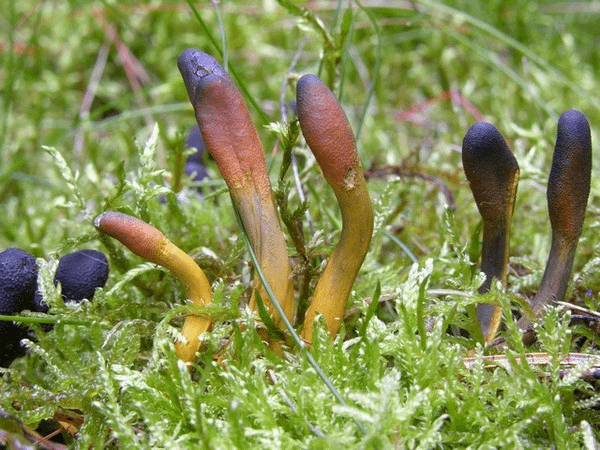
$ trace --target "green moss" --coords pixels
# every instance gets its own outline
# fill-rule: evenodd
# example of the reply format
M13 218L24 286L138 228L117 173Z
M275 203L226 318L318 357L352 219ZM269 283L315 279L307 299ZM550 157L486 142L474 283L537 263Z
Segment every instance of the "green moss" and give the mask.
M559 114L574 107L587 114L596 144L600 119L596 12L565 3L433 1L391 2L384 7L306 2L220 2L221 24L209 3L196 6L210 36L186 3L152 4L96 2L10 2L0 8L7 20L0 59L0 109L0 249L18 246L40 257L40 287L51 308L48 315L24 312L16 318L37 332L27 357L16 360L0 379L0 409L13 418L1 427L21 440L17 419L31 429L50 418L73 418L78 434L60 433L67 446L78 448L593 448L600 424L595 387L575 376L560 377L559 359L572 350L597 354L594 330L568 327L569 313L551 308L544 318L537 349L551 356L548 366L529 367L511 312L538 288L550 242L545 189ZM299 296L307 296L339 233L340 212L312 157L292 125L282 124L279 101L291 102L298 75L319 72L333 86L358 136L358 146L375 209L375 235L348 305L354 310L335 343L319 332L312 351L317 367L291 346L283 357L270 353L255 330L257 319L244 308L254 275L227 192L214 163L206 158L209 180L201 182L202 195L182 173L182 138L195 122L175 61L179 52L191 46L220 55L220 25L226 34L228 65L234 69L266 150L271 179L286 218ZM478 296L479 217L461 166L460 147L465 132L479 115L494 124L506 138L522 167L513 223L508 293L491 291L504 310L510 368L484 369L483 355L499 353L458 332L475 328L474 304L492 298ZM119 210L150 222L202 265L215 289L214 330L205 340L205 351L191 373L175 358L172 343L188 310L185 290L166 272L96 233L90 219L107 208ZM82 246L107 252L111 266L109 281L91 302L65 306L52 281L57 257ZM588 211L576 259L570 299L598 309L598 178L593 176ZM80 106L95 69L100 75L95 96L87 109ZM289 165L292 149L307 202L301 200ZM323 381L325 375L346 403L341 404ZM474 356L479 362L469 369L462 360ZM54 322L53 330L44 332L39 322ZM106 44L105 66L98 56ZM119 41L107 38L114 29Z

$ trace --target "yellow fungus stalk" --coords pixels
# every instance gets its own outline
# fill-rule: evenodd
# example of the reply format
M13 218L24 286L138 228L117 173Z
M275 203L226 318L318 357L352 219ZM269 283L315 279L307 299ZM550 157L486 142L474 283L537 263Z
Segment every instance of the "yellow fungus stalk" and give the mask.
M304 75L297 83L297 109L300 126L306 141L334 192L340 207L343 223L339 241L318 281L311 303L305 315L302 338L311 343L313 322L317 314L322 315L333 338L337 335L346 309L347 302L352 286L369 248L373 229L373 211L352 131L344 112L334 95L320 79L313 75Z
M213 296L210 284L204 273L191 257L165 237L159 230L139 219L120 213L108 211L95 218L94 225L100 232L118 240L134 253L148 261L158 264L166 268L186 286L193 304L201 306L209 304ZM176 342L176 350L178 357L187 362L193 361L200 345L199 336L210 329L213 321L208 317L200 315L190 314L185 319L182 331L183 336L187 339L186 343Z

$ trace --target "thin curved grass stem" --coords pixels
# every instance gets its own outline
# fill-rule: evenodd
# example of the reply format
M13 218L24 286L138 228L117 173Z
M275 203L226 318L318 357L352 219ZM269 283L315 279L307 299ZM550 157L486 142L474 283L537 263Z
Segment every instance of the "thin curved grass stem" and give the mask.
M229 72L228 67L228 58L227 39L225 31L222 17L219 6L219 0L211 0L211 3L214 8L217 21L219 26L219 30L221 43L221 47L223 62L223 67L227 73Z
M392 234L387 231L383 234L401 249L401 250L405 252L412 262L413 263L417 263L418 261L414 254L411 252L407 245L402 242L402 241Z
M234 202L232 202L238 224L242 231L242 238L261 281L269 298L293 340L307 360L330 391L342 406L347 406L346 402L340 393L335 387L332 382L327 376L312 355L304 341L300 337L285 314L268 281L261 269L257 256L253 249L246 231L240 214ZM366 427L357 419L354 420L357 426L363 434L367 433Z
M304 37L300 43L296 52L293 57L281 87L280 94L280 107L281 119L284 124L288 122L287 105L285 101L285 95L287 88L287 83L295 68L305 47L308 38ZM297 160L295 153L292 150L291 155L291 166L295 188L299 198L300 202L304 203L306 200L306 196L302 187L302 183L300 177ZM308 224L311 234L314 235L314 230L313 221L309 211L307 208L304 214Z
M250 93L245 83L238 75L234 67L229 67L228 70L229 75L235 80L238 87L244 95L244 98L251 104L253 108L259 115L262 123L266 124L270 122L268 115L263 110L258 103ZM225 56L222 49L217 41L212 34L210 29L199 13L196 7L191 0L186 0L194 15L198 21L204 33L209 39L217 51L220 57L224 58Z
M382 53L382 43L381 34L379 26L369 10L362 5L360 1L356 0L356 3L361 10L365 13L372 24L377 38L376 53L375 64L373 70L372 81L369 87L366 100L359 120L356 126L355 137L355 141L359 142L360 134L371 102L375 92L375 87L379 76Z

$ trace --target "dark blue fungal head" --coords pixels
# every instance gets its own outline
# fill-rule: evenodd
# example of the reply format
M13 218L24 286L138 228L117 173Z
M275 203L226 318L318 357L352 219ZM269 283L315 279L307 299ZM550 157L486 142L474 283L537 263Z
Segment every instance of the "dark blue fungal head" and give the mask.
M61 292L65 301L70 301L79 302L85 299L91 300L93 298L96 288L105 286L108 276L109 268L107 259L103 253L93 250L80 250L63 256L60 260L56 272L54 280L55 284L60 283L62 288Z

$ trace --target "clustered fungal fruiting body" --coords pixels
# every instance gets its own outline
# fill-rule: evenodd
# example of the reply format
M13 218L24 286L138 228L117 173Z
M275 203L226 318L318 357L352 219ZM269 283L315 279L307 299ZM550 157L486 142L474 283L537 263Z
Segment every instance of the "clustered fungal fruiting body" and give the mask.
M282 309L285 318L278 316L257 276L249 305L256 311L259 295L278 325L295 317L294 290L286 243L272 196L263 149L240 93L225 71L211 55L189 48L178 57L178 65L206 147L216 162L228 186L233 202L265 277ZM317 283L311 303L305 314L301 337L311 344L314 319L321 314L333 338L338 333L352 286L368 250L373 230L373 212L353 134L344 112L333 94L317 76L305 75L298 80L296 94L298 120L305 140L337 198L341 211L343 224L339 241ZM534 314L538 316L544 306L564 297L581 228L590 187L591 151L589 126L583 114L573 110L563 114L559 120L557 140L548 187L548 200L553 233L551 252L540 290L531 303ZM481 270L486 276L479 293L488 293L495 278L506 288L508 264L510 225L514 209L520 167L503 137L493 125L481 121L470 128L463 140L463 166L483 222L483 236ZM99 231L117 239L139 256L167 268L188 287L191 299L195 305L207 305L212 299L212 290L203 272L191 258L167 239L159 230L138 219L115 212L104 212L93 223ZM200 334L211 329L211 317L191 313L186 318L182 332L187 342L177 343L177 355L185 361L193 361L198 350ZM486 343L492 343L501 322L501 309L496 305L484 303L477 306L477 318ZM519 323L523 327L530 325L530 318L524 316Z
M9 248L0 253L0 272L2 275L0 279L0 313L4 314L8 314L25 309L31 309L33 306L33 300L37 287L37 265L34 257L28 253L18 248Z
M94 219L94 226L101 232L118 240L134 253L149 261L165 267L175 275L188 289L190 297L194 305L203 306L209 304L212 300L212 289L209 282L204 273L191 257L165 237L160 231L145 222L133 217L118 212L105 212ZM182 333L188 342L177 342L176 347L177 354L183 361L192 361L200 346L199 336L210 329L212 322L210 318L202 315L190 314L185 318Z
M272 196L263 149L239 91L224 70L213 57L197 50L187 49L179 56L178 63L206 147L216 162L227 184L234 204L262 270L287 319L291 322L295 313L294 290L286 242ZM312 323L317 314L323 315L330 334L335 337L343 318L349 293L369 246L373 229L373 213L350 125L334 95L316 76L306 76L299 81L297 95L300 127L340 205L343 225L339 242L317 284L311 306L306 313L302 337L310 343L312 336ZM135 218L112 212L106 212L95 219L94 224L99 231L119 240L134 253L168 268L188 286L194 303L205 304L213 298L209 283L198 266L154 228ZM187 348L178 347L178 354L184 361L192 361L198 348L198 335L210 328L210 317L188 316L182 333L188 340ZM281 321L257 276L254 292L249 304L252 309L257 309L256 294L260 296L278 326ZM188 320L197 322L187 329Z
M61 282L61 293L65 301L80 301L83 299L92 299L96 288L100 286L104 286L108 277L108 266L106 258L104 254L100 252L92 250L81 250L64 256L60 259L55 275L55 283Z
M38 273L37 263L32 255L18 248L9 248L0 253L0 315L13 315L25 310L41 312L47 312L48 308L38 291L37 277ZM61 294L66 302L80 302L84 299L92 300L96 288L104 286L108 277L108 261L103 253L91 250L80 250L64 256L60 259L54 279L54 285L61 284ZM17 357L25 354L25 350L19 342L29 334L27 328L14 322L0 321L0 367L6 367Z
M562 114L558 121L557 136L547 191L547 198L552 231L551 249L539 290L530 303L534 317L524 315L518 322L519 328L527 332L535 318L539 317L544 307L563 300L571 274L576 247L581 233L590 188L591 168L591 141L589 125L585 115L575 109ZM491 124L477 123L468 131L463 143L463 165L484 224L481 267L486 276L486 281L479 292L486 292L489 288L491 279L496 277L506 286L506 271L508 256L508 237L518 178L518 166L503 138ZM480 304L477 313L486 342L493 340L500 320L498 307ZM533 341L532 333L526 333L524 339L527 344Z
M178 65L207 147L220 169L227 183L251 243L257 254L261 267L288 319L292 320L294 311L293 288L286 244L271 195L271 190L265 163L264 152L239 92L222 67L210 56L195 49L187 49L179 56ZM298 81L297 98L298 117L303 134L337 197L342 211L343 228L340 240L317 284L312 303L305 316L303 338L310 342L312 335L312 321L318 313L322 314L332 335L337 335L351 287L368 249L373 228L372 208L350 126L336 98L315 75L304 77ZM267 298L260 286L257 289L263 300Z

